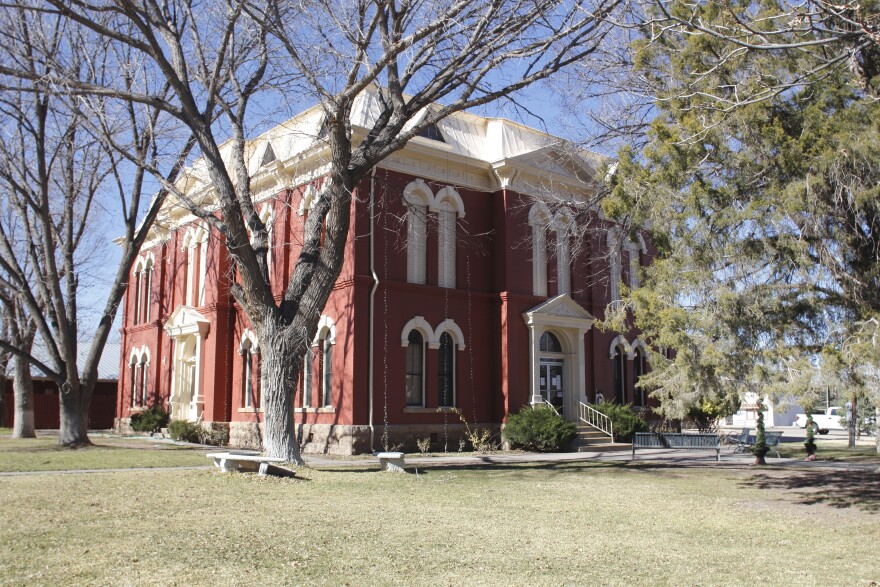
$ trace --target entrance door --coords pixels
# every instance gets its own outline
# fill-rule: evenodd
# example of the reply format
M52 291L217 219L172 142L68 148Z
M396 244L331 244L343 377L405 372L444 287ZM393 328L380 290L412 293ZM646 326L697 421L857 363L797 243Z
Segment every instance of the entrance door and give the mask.
M564 360L548 359L541 359L540 363L539 378L539 385L542 398L553 405L561 415L565 416L564 409L564 380L563 376L564 366Z

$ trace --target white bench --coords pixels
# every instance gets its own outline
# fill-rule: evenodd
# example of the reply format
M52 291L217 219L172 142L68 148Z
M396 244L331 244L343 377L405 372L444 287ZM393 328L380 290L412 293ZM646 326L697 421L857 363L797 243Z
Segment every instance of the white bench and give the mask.
M381 452L376 454L380 464L380 470L392 472L403 473L405 465L404 452Z
M224 472L239 471L247 471L251 472L256 471L260 475L266 475L271 464L285 462L284 458L273 458L260 455L248 454L240 454L226 452L222 453L212 453L205 455L209 458L213 459L214 464Z

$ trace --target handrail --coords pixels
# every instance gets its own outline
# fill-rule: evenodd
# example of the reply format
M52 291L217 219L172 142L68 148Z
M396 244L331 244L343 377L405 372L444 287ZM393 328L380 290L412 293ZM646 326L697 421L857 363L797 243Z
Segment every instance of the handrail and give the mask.
M589 425L609 436L613 442L614 438L613 429L613 423L609 417L596 409L580 401L579 406L579 420Z
M561 417L561 415L558 411L556 407L549 401L547 399L543 399L543 403L551 408L557 416Z

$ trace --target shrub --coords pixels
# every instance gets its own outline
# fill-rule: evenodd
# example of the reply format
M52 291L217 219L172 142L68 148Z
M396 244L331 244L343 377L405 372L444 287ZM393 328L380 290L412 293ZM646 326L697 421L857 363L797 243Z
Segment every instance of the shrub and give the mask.
M547 452L561 451L573 441L577 434L577 429L575 425L556 414L554 410L546 406L538 406L533 408L525 405L518 413L510 416L502 433L505 439L514 446L536 451Z
M201 427L196 423L185 420L172 420L168 426L168 430L172 440L195 443L200 442L200 433Z
M168 425L169 415L167 411L160 405L153 405L138 413L132 414L130 420L131 427L134 431L154 433Z
M216 427L212 427L208 429L199 426L198 434L200 443L217 446L223 446L227 444L229 439L229 430L222 426Z
M624 405L604 401L595 405L595 409L608 416L613 425L614 440L627 442L631 441L635 433L647 430L647 423L639 414L633 411L630 404Z

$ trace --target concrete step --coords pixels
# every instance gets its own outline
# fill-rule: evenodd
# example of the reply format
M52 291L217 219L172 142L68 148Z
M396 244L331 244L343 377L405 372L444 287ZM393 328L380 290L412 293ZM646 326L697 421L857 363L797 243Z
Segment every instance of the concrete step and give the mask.
M594 443L583 445L576 445L572 448L577 452L616 452L631 451L633 445L625 443L616 443L607 442L603 443Z

